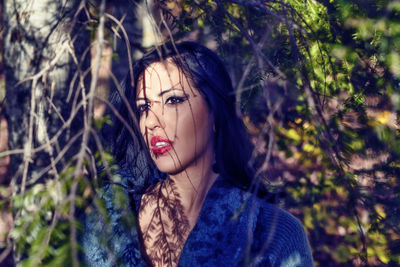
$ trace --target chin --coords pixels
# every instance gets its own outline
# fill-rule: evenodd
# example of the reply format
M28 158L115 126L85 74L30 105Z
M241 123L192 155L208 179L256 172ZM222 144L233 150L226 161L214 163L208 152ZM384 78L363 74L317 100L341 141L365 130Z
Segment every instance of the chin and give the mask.
M153 157L154 162L158 170L164 173L171 174L175 174L180 172L184 169L180 166L179 162L173 159L168 155L164 155L166 156L162 156L155 158Z

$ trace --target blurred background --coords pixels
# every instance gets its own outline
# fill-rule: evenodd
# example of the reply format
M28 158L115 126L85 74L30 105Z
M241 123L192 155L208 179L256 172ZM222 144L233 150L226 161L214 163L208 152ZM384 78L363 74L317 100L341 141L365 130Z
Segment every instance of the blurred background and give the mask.
M80 208L88 213L87 203L91 202L103 176L112 176L109 171L98 172L98 165L110 170L116 167L106 144L98 132L111 121L105 110L110 109L107 98L129 71L133 63L153 47L167 41L196 41L215 51L224 61L232 79L237 99L237 113L244 121L255 145L252 162L257 170L257 175L270 191L281 193L280 205L296 216L304 225L311 245L316 266L400 266L400 124L400 0L282 0L181 0L105 1L3 0L1 4L0 61L0 195L1 199L0 228L0 264L7 266L18 264L25 266L79 266L79 246L76 235L81 227L76 214Z

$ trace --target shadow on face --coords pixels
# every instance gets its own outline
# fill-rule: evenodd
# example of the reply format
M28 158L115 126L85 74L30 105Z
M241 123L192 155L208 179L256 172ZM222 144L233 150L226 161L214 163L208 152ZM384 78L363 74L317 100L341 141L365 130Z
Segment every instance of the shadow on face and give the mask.
M136 101L137 110L140 112L139 124L141 133L150 151L153 160L160 171L171 174L176 174L196 165L199 161L203 161L208 158L213 157L214 139L213 126L214 124L213 117L204 98L197 89L193 87L192 83L178 67L168 59L167 61L154 63L147 67L138 83L138 89Z

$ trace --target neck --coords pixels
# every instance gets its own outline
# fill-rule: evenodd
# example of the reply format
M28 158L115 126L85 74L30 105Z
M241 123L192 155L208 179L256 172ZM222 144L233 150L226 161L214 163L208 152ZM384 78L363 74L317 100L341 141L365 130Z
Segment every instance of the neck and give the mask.
M195 163L188 167L183 171L177 174L169 175L170 179L173 180L185 211L185 213L188 218L191 225L193 226L201 209L203 203L205 199L207 193L215 181L219 174L212 172L212 161L213 157L209 157L205 156L195 162Z

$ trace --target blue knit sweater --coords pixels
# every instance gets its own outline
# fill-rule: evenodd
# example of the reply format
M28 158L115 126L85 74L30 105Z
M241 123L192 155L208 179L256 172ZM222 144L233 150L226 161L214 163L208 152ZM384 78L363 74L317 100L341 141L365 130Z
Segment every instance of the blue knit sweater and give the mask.
M189 235L182 251L178 266L282 266L286 267L305 266L314 266L308 241L301 223L292 215L276 206L265 202L232 185L220 176L209 191L200 212L197 223ZM93 213L85 219L85 227L81 239L83 251L82 257L87 266L147 266L141 252L142 250L134 220L127 223L126 217L135 218L127 213L127 209L121 201L121 193L127 195L129 191L123 190L117 194L114 189L117 185L107 185L101 195L106 207L105 212ZM137 204L133 210L137 213L141 195L132 196Z

